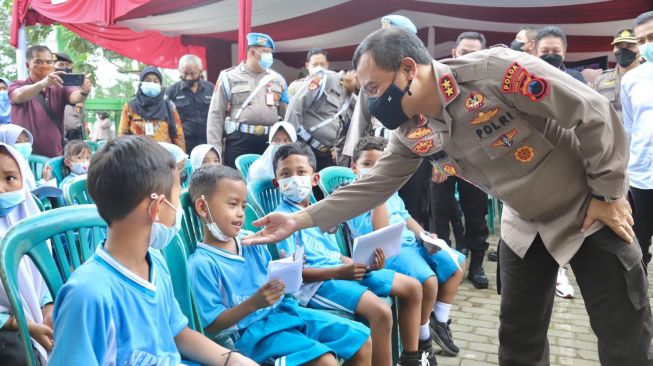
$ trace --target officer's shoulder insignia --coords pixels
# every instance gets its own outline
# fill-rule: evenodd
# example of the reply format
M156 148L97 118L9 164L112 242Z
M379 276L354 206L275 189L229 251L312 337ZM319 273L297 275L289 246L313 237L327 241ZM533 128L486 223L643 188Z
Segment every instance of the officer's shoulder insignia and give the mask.
M419 139L423 137L427 136L433 133L432 129L428 127L418 127L409 133L407 137L410 139Z
M549 85L548 81L529 72L517 62L513 62L506 71L502 82L501 89L503 93L510 94L510 93L523 95L535 102L539 102L546 96L549 94Z
M494 118L499 112L501 110L497 107L494 107L489 109L485 111L480 111L477 116L473 118L470 122L472 125L476 125L481 124L488 122Z
M484 106L485 101L485 97L482 93L478 92L472 92L465 100L465 107L469 112L476 110Z
M318 88L321 82L322 77L321 76L317 76L311 80L308 88L310 89L308 90L314 90Z
M457 96L458 92L454 79L451 74L446 74L439 78L439 84L441 91L445 98L445 102L449 102Z
M428 152L433 147L434 143L432 139L427 139L429 140L424 140L417 142L414 146L412 150L416 153L419 154L423 154Z
M514 156L516 160L520 162L525 163L529 162L533 160L535 154L534 150L531 146L525 145L520 147L514 152Z
M518 133L517 129L514 129L509 132L505 134L500 135L492 144L492 147L497 148L504 146L509 148L512 147L514 138L517 134Z

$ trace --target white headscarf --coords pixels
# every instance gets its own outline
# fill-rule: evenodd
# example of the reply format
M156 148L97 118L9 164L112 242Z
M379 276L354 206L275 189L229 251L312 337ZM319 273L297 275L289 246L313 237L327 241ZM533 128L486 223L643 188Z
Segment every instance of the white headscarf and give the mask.
M47 286L36 267L30 258L24 257L21 261L18 268L18 284L24 311L28 321L36 323L43 323L43 316L41 310L41 300L49 293ZM34 179L27 162L17 151L7 144L0 143L0 150L5 149L14 159L17 163L20 170L25 196L25 200L7 215L4 217L0 217L0 237L3 237L9 229L21 220L39 214L40 211L33 198L31 192L36 186ZM0 312L5 313L11 313L9 302L2 283L0 281ZM40 355L43 359L47 360L47 353L43 347L34 340L33 343L38 350Z
M173 157L177 165L179 163L188 157L184 151L178 146L170 143L163 142L159 142L159 144L165 148Z
M212 150L216 153L222 162L222 158L220 153L213 145L207 144L200 144L195 147L191 152L190 156L190 160L193 170L196 170L202 166L202 163L207 153Z
M16 141L20 134L24 132L27 136L31 144L34 141L33 136L28 130L22 127L18 126L14 124L5 124L0 126L0 142L7 144L13 147L15 145Z
M261 157L252 163L249 170L247 180L249 182L262 179L270 179L274 178L273 161L273 152L276 152L277 146L271 144L275 134L281 127L289 136L292 142L296 142L297 138L296 131L293 125L286 121L282 121L274 124L271 128L269 136L269 144L270 144Z

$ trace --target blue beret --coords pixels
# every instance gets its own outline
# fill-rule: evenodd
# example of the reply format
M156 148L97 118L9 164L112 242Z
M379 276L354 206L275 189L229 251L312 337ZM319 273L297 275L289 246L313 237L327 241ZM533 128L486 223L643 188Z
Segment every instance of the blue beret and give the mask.
M247 36L247 46L254 46L267 47L273 50L275 49L275 44L271 37L265 34L261 33L249 33Z
M405 16L399 15L394 15L390 15L384 16L380 21L384 24L388 24L395 27L399 27L417 34L417 29L413 22Z

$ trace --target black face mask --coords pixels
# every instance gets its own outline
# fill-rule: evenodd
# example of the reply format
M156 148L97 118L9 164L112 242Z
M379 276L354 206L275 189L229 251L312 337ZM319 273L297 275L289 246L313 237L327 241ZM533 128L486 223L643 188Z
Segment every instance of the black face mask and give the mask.
M404 90L400 89L394 82L396 76L396 72L391 84L381 96L377 97L370 97L368 100L368 108L372 116L376 117L388 130L394 130L407 121L410 117L405 114L401 105L401 100L407 92L411 96L413 94L409 91L412 80L408 80L408 84Z
M192 87L193 86L197 83L199 83L199 79L186 79L182 81L184 81L186 86L188 87Z
M637 53L625 48L619 48L614 54L618 64L622 67L627 67L631 65L635 60L637 55Z
M540 57L541 59L555 67L559 69L561 69L563 64L563 59L561 55L552 53L550 54L544 55Z
M522 48L525 44L524 42L516 41L518 40L513 40L510 45L510 47L511 49L516 51L523 52Z
M188 177L188 176L185 170L180 172L180 184L182 184L182 185L187 181Z
M68 73L72 73L72 69L70 68L55 68L55 71L60 72Z

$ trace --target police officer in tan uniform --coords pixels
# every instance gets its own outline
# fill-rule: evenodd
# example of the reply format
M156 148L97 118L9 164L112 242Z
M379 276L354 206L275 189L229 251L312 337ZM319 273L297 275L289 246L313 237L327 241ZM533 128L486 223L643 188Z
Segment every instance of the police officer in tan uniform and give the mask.
M349 120L354 106L354 94L344 88L342 80L343 74L324 69L320 69L305 79L300 87L290 100L284 119L294 125L297 130L297 136L312 148L316 157L318 170L334 165L332 150L336 143L339 132Z
M275 47L273 40L267 35L260 33L251 33L247 35L248 44L247 59L236 66L222 71L219 76L209 109L207 124L207 141L219 150L224 158L224 164L231 167L235 167L235 159L242 154L251 153L262 154L267 147L269 130L273 124L279 121L284 114L287 102L286 83L281 75L270 69L273 61L272 53Z
M621 78L629 71L640 65L640 59L638 46L636 37L632 29L626 28L621 28L615 35L612 43L614 55L617 61L617 68L606 70L594 81L593 87L596 91L608 99L621 118L622 112L620 97L620 92Z
M502 292L499 358L500 365L549 365L547 332L553 305L556 275L560 265L571 264L582 292L593 329L598 338L598 353L602 365L653 365L651 345L653 327L641 250L634 240L630 205L624 197L627 191L626 167L628 160L628 144L622 123L607 100L570 76L529 55L503 48L484 50L441 63L433 60L416 35L397 29L386 29L371 33L356 49L354 60L361 86L370 96L370 112L388 127L395 130L386 151L369 176L339 190L324 200L292 215L273 213L254 223L266 228L242 241L246 244L277 242L297 230L316 225L325 230L371 209L388 199L416 170L423 159L429 160L443 173L468 180L505 202L501 226L500 265ZM483 105L471 112L465 108L467 95L480 92L485 97ZM407 117L421 113L434 118L421 123Z

